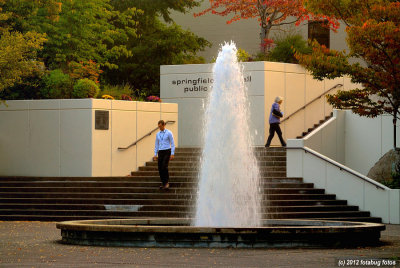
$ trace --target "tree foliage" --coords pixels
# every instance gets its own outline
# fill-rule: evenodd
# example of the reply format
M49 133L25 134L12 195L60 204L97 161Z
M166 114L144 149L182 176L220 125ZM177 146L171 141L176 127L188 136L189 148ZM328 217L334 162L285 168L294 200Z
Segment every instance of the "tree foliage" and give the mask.
M327 26L329 26L333 29L337 29L339 24L336 20L324 15L317 15L320 13L312 13L304 7L303 0L209 0L210 4L210 7L194 15L199 16L209 13L222 16L234 15L227 20L227 24L244 19L257 18L260 23L261 28L261 32L260 34L262 51L265 51L266 47L271 43L271 39L269 39L269 35L273 27L276 27L289 24L294 24L298 25L302 22L309 19L325 21L327 22Z
M0 0L0 92L9 87L13 86L17 83L21 82L23 78L28 77L36 72L39 72L43 66L41 62L37 60L36 55L41 50L46 39L45 34L41 34L33 31L22 33L15 31L4 22L15 16L12 12L3 10L1 6L5 4L5 0Z
M32 63L34 58L43 62L46 70L60 69L71 77L75 82L84 78L88 78L104 86L105 83L120 84L128 83L147 94L159 94L159 64L174 64L202 61L195 54L210 44L204 39L199 37L188 31L183 30L173 22L170 16L170 11L186 12L191 8L198 5L199 1L187 0L154 0L150 1L144 0L0 0L0 29L6 29L10 32L24 35L28 33L37 33L41 36L46 36L47 42L34 53L29 56ZM30 87L20 90L21 94ZM167 23L160 21L161 16ZM0 51L7 53L1 46ZM24 75L29 76L29 70Z
M378 0L355 1L333 0L326 1L318 0L306 0L308 7L325 13L329 16L333 15L344 20L347 26L347 42L350 49L349 53L328 49L313 42L313 51L312 55L297 54L300 63L308 69L318 79L339 77L345 75L349 75L354 83L359 83L362 87L347 91L340 91L336 94L328 96L328 101L336 108L352 109L356 113L362 116L373 117L383 114L389 114L393 116L394 124L399 117L400 97L400 3L396 1ZM362 60L364 64L350 62L351 57Z
M202 62L195 54L211 44L203 38L197 36L191 32L183 30L180 26L176 24L167 16L168 24L162 22L159 17L169 13L168 9L182 11L193 6L194 1L148 1L136 0L132 1L125 1L123 6L120 1L115 1L115 9L124 9L133 6L138 6L144 12L134 18L138 21L137 31L138 36L129 40L127 45L132 55L119 59L119 69L105 71L104 76L111 84L124 83L129 83L134 88L140 88L146 91L147 95L159 95L159 87L160 65L173 64L180 64L196 62Z

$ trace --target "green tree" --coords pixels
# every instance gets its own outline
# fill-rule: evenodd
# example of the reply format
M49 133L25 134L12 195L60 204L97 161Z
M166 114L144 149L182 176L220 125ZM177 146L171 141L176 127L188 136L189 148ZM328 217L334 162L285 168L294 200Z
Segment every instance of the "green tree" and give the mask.
M40 34L35 32L30 32L22 33L15 31L5 23L8 20L14 16L12 12L3 10L2 8L6 1L4 0L0 0L0 92L9 87L13 86L22 81L23 78L28 77L38 71L43 67L42 63L36 58L37 52L41 50L46 39L44 34Z
M160 65L171 64L179 64L195 62L198 63L203 61L195 54L211 44L203 38L201 38L188 31L182 30L182 28L173 22L169 15L170 10L185 12L194 5L195 1L160 1L162 0L152 1L134 0L132 1L111 1L115 8L120 11L130 8L137 8L143 10L143 14L138 14L134 19L138 21L137 36L130 38L127 44L130 54L122 57L118 59L119 69L107 69L103 74L107 81L112 84L129 83L134 88L140 88L148 95L159 95L159 87ZM168 24L164 23L158 18L163 17L170 23Z
M50 68L60 68L67 70L68 63L72 61L79 62L87 62L91 60L109 68L117 68L118 66L110 62L114 62L122 55L127 56L130 52L126 49L126 44L130 37L135 37L137 23L133 18L138 12L135 7L127 9L122 12L116 11L110 3L110 0L7 0L3 6L3 9L11 12L16 15L10 18L5 22L19 32L35 31L47 34L48 40L41 54L46 64Z
M296 54L299 61L305 67L318 79L333 78L347 75L351 77L353 83L361 83L362 87L347 91L340 91L336 94L328 96L328 102L337 108L350 109L361 116L374 117L383 114L393 115L394 147L396 147L396 123L399 118L400 96L400 7L399 1L377 0L357 0L353 1L335 0L326 1L322 0L306 0L308 8L319 11L329 16L334 16L343 20L347 27L347 42L350 49L349 53L332 50L313 42L313 53L309 55ZM359 59L363 64L350 62L351 58Z

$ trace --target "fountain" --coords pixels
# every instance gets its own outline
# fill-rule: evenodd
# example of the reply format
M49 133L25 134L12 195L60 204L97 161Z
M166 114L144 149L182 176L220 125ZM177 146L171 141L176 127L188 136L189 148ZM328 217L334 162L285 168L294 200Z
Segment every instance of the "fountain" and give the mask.
M259 191L259 173L256 160L251 149L251 138L249 134L247 100L241 67L237 62L235 45L232 43L224 45L219 53L213 72L214 78L214 85L208 100L204 126L204 143L199 180L195 219L125 219L72 221L57 223L57 228L61 229L62 243L86 245L156 247L316 247L327 247L369 245L379 242L380 232L386 228L383 224L313 220L281 220L261 219L260 207L261 199Z
M223 46L220 51L213 69L214 83L212 92L208 95L208 103L204 118L204 135L201 169L199 174L198 193L194 226L200 226L219 227L223 226L238 227L260 226L261 200L259 190L259 173L257 163L251 146L252 142L250 136L247 91L244 85L244 80L241 66L237 61L235 44L231 43Z

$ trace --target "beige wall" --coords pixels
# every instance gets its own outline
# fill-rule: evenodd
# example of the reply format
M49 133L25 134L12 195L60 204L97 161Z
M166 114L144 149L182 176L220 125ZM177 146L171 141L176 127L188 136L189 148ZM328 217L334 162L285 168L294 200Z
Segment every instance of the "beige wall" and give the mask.
M118 147L126 147L151 130L157 127L157 121L161 119L177 121L176 123L166 125L174 134L177 146L178 144L178 108L176 104L162 103L151 103L89 99L80 100L42 100L20 101L7 101L8 106L0 105L0 175L5 176L125 176L150 160L153 154L155 135L148 136L136 146L124 151L118 150ZM95 130L95 110L104 110L109 111L109 130Z
M251 77L251 81L245 82L248 92L250 107L250 130L254 138L254 145L261 146L265 144L269 130L268 118L271 106L276 96L281 95L284 100L281 108L286 118L294 112L337 84L342 84L343 86L331 91L333 94L337 89L346 90L354 87L348 78L340 78L333 80L316 81L300 65L268 62L244 62L244 78ZM178 103L180 119L179 130L180 136L179 141L182 146L201 146L203 116L207 97L212 83L203 83L199 85L207 89L207 91L189 91L185 92L185 88L192 86L182 81L186 79L194 80L199 79L212 79L212 64L194 64L192 65L171 65L161 66L160 88L162 101L172 103ZM326 103L326 99L322 97L284 122L282 128L285 139L294 138L324 118L331 113L332 107ZM276 136L273 140L272 145L278 145L279 141Z
M256 19L241 20L227 25L226 21L232 16L221 16L210 14L194 18L193 14L201 11L210 6L209 1L204 0L200 7L195 8L186 14L176 12L172 12L172 19L184 29L192 31L197 35L206 39L212 43L212 47L198 54L204 57L209 62L217 56L220 45L225 42L234 41L238 46L251 54L257 54L260 50L260 22ZM348 50L345 40L346 35L344 22L340 27L336 33L331 30L330 37L330 48L338 50ZM298 27L294 26L276 28L271 34L271 37L284 35L288 32L301 34L307 41L308 35L308 27L305 23Z

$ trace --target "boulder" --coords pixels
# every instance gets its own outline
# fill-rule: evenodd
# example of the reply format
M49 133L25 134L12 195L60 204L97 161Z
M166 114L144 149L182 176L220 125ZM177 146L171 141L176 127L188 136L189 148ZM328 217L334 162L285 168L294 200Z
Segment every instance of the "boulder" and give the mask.
M400 163L400 151L392 149L382 156L379 160L370 170L367 175L370 178L381 183L385 181L388 182L392 182L392 172L394 172L396 167L396 163Z

